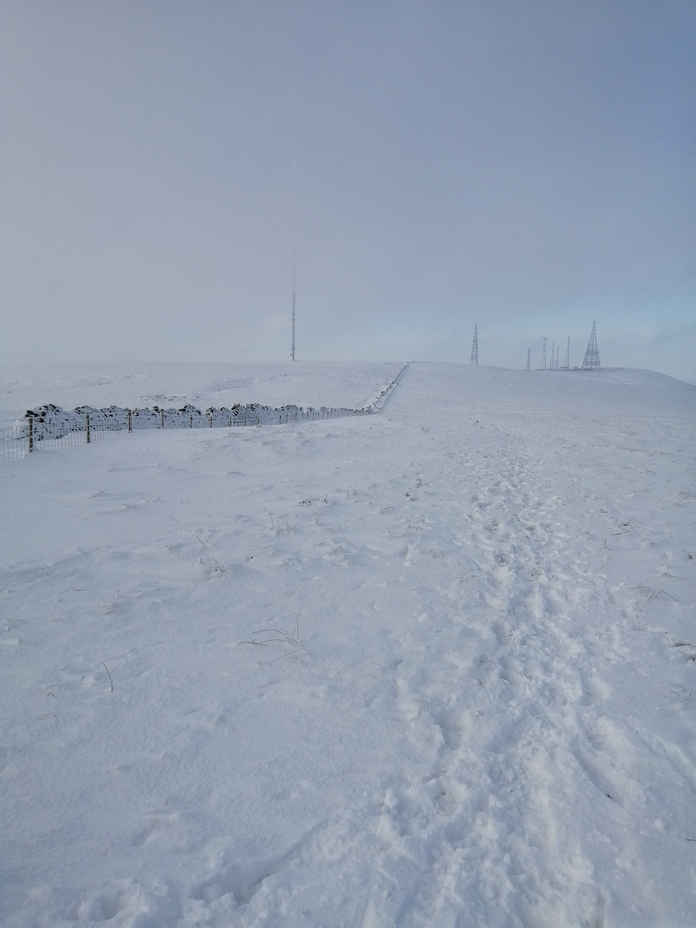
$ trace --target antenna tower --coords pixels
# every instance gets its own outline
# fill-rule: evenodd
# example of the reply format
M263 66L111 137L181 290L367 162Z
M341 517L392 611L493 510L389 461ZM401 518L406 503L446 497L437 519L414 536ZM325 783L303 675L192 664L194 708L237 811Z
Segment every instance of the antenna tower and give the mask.
M570 370L570 357L569 353L570 349L570 336L568 336L566 353L564 365L563 370Z
M546 347L547 337L543 337L543 343L542 360L541 369L546 371Z
M477 325L475 325L474 335L471 354L470 365L478 365L478 346Z
M531 350L529 347L528 350L527 359L525 371L530 371L531 367L530 365L531 359Z
M555 341L552 341L551 357L550 362L550 368L552 371L555 367L555 360L554 362L556 352L555 351Z
M586 350L582 366L582 370L597 370L601 368L599 351L597 342L596 329L596 322L593 322L592 330L587 350Z
M557 347L556 350L555 367L554 369L558 370L559 368L559 357L560 347Z
M291 353L291 361L294 362L296 357L296 278L297 256L298 209L297 158L296 146L293 146L292 173L292 190L293 198L292 202L293 220L292 257L292 330Z
M296 260L293 248L293 275L292 298L292 333L291 356L291 360L295 362L295 339L296 317Z

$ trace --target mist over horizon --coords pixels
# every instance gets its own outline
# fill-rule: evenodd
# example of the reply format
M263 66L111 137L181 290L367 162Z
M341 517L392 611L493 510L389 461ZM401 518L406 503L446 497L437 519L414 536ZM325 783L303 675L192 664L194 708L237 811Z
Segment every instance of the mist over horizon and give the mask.
M0 186L0 362L6 366L31 362L184 361L286 361L290 357L293 285L297 303L297 359L366 361L404 359L469 363L474 326L478 325L480 363L516 369L541 365L542 337L559 346L562 365L569 335L572 366L580 366L595 320L602 366L644 368L696 384L696 55L696 6L683 0L640 6L619 0L575 6L536 0L518 9L505 4L400 3L327 5L304 0L257 4L122 1L117 5L6 1L0 9L0 124L3 134L3 180Z

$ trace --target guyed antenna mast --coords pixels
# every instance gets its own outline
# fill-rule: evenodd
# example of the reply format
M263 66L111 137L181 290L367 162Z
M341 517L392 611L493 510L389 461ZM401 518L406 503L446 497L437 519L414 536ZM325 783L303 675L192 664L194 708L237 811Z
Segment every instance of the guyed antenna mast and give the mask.
M294 213L293 222L294 226L293 233L292 260L292 332L291 355L291 361L294 362L296 354L296 277L297 255L298 204L297 189L297 177L296 154L293 154L292 175L293 209Z
M291 356L291 360L295 362L295 353L296 345L295 341L296 323L296 265L295 250L293 247L293 275L292 298L292 333Z

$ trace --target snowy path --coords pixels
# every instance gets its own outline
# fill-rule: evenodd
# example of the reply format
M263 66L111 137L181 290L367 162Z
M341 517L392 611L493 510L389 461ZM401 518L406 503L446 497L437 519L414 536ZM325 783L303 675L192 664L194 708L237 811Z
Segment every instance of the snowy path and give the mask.
M451 425L443 472L418 490L410 523L419 525L413 540L408 532L406 558L441 557L450 580L449 605L435 611L427 595L419 621L426 638L444 635L443 614L452 622L444 667L422 662L423 636L404 635L396 684L401 709L425 755L431 743L431 766L386 795L381 826L386 847L377 867L379 875L365 923L417 925L478 924L604 924L607 882L616 894L645 848L632 838L639 810L642 829L651 829L661 810L650 806L635 765L637 756L653 753L654 740L642 736L613 703L610 665L631 663L632 622L622 629L615 614L618 597L630 619L644 592L608 588L605 567L612 550L598 533L593 506L583 527L573 497L585 481L594 488L605 460L581 460L572 452L549 473L547 446L535 432L498 428L478 448ZM643 873L640 886L630 879L621 904L654 924L661 918L651 901L658 892L654 873ZM694 768L680 755L685 777L672 828L690 817ZM612 523L612 514L598 507L611 542L636 524L626 520ZM461 647L471 628L486 629L479 647ZM413 587L413 595L430 588L427 566ZM659 875L679 897L679 881L668 870ZM438 547L427 547L428 525L438 525ZM452 532L444 539L440 527L446 519ZM595 847L601 836L610 839L605 850ZM649 668L635 668L641 677L650 678ZM655 525L647 524L654 545ZM628 681L620 678L624 699ZM665 573L657 558L655 572Z
M212 434L150 434L12 464L3 474L6 554L2 557L2 789L3 857L0 911L6 925L223 926L586 926L690 925L696 901L696 542L695 389L660 391L662 384L508 372L443 365L411 365L380 416Z

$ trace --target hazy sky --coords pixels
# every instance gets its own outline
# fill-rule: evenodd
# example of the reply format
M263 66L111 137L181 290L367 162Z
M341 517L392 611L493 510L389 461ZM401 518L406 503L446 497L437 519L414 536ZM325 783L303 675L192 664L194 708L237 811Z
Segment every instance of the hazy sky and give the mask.
M298 359L469 361L474 325L478 323L480 362L522 368L530 346L533 366L540 364L542 335L561 345L561 362L571 335L571 364L580 364L595 319L603 366L646 366L696 383L696 2L690 0L317 0L88 0L1 0L0 5L0 358L5 364L34 360L289 360L293 262L296 254Z

